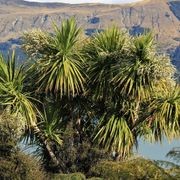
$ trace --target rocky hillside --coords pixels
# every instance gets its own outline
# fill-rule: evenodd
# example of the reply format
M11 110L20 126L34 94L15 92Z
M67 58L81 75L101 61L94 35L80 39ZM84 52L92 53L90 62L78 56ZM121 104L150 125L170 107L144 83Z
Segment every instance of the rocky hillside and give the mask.
M171 55L174 64L180 69L180 0L145 0L136 4L118 5L89 4L74 5L55 3L44 3L26 2L22 0L0 0L0 51L6 53L8 49L16 47L18 50L21 60L22 58L22 53L19 48L21 43L20 38L24 31L34 28L41 28L48 31L52 31L51 25L53 21L60 23L63 19L71 16L75 16L78 22L84 29L86 34L89 35L98 29L103 29L114 24L126 29L132 34L139 34L145 31L152 30L156 35L156 37L159 42L160 52L165 52Z

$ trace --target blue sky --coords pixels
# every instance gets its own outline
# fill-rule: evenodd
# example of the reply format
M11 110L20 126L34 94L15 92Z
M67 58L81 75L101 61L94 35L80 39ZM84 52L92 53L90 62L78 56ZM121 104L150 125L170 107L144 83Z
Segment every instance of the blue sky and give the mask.
M73 4L84 3L102 3L111 4L116 3L114 4L118 3L116 4L123 3L128 3L141 1L143 0L27 0L25 1L40 2L56 2L69 3Z

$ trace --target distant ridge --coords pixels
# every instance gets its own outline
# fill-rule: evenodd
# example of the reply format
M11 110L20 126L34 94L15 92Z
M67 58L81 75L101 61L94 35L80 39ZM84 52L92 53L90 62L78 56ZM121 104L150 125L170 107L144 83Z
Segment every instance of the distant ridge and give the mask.
M159 52L170 54L171 57L175 65L180 69L180 0L147 0L137 3L121 5L90 4L80 4L76 5L59 3L47 3L29 2L21 0L0 0L0 51L6 53L8 49L17 48L20 57L22 53L19 48L20 42L20 38L23 32L35 28L40 28L48 31L52 31L51 25L53 20L59 24L60 24L62 20L70 17L75 16L79 25L84 29L86 34L89 35L96 31L97 29L101 30L115 24L124 29L127 29L132 35L136 35L151 30L154 32L159 44Z
M37 2L32 2L21 0L0 0L0 4L7 5L21 5L28 6L37 7L41 7L54 8L60 6L65 5L65 3L62 3L58 2L56 3L52 2L54 3L46 2L48 3L42 2L43 3Z

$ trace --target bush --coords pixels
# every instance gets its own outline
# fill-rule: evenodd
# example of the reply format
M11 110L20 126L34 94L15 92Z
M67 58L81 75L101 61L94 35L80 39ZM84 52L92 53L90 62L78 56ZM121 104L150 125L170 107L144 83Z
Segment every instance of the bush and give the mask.
M21 152L17 152L12 154L10 155L12 156L6 157L7 158L1 156L0 159L0 179L5 180L5 179L12 180L43 180L45 179L45 175L44 174L41 170L40 166L36 160L28 155L25 154Z
M18 141L18 140L22 134L24 127L23 121L21 121L21 119L13 116L5 113L4 113L0 115L0 155L3 156L8 156L15 147Z
M0 179L5 180L35 180L44 180L45 178L44 173L41 171L40 166L36 160L28 155L25 154L21 152L16 148L17 144L18 141L23 132L24 125L20 118L15 117L11 115L4 113L0 115Z
M95 166L91 168L90 173L91 175L104 178L104 179L113 180L117 180L121 179L124 180L128 179L129 180L135 180L139 179L139 180L143 179L162 180L166 179L170 180L175 178L172 177L164 171L165 170L159 167L154 163L152 161L141 158L136 158L134 159L129 160L122 162L118 162L104 161L99 163Z
M51 178L49 179L56 180L86 180L85 174L84 176L82 173L73 173L71 174L55 174L51 175Z
M86 179L88 180L105 180L103 178L95 177L91 177L91 178Z
M73 129L72 124L69 124L66 130L63 135L63 145L58 148L57 146L57 149L56 154L61 160L64 166L64 171L61 172L66 173L82 172L85 174L87 174L90 168L95 165L98 161L103 160L108 158L108 154L104 150L100 150L99 148L92 146L91 142L89 141L87 137L83 136L81 144L79 141L79 138L75 130Z

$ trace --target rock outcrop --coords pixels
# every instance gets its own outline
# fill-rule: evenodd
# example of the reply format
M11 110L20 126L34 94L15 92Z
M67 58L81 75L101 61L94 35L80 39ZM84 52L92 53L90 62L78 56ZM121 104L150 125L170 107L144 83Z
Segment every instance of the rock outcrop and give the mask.
M75 5L55 3L44 3L26 2L22 0L0 0L0 51L7 52L8 49L20 46L20 38L23 32L35 28L41 28L47 31L51 31L52 20L60 24L63 19L75 16L78 22L88 35L94 32L98 29L100 31L105 28L115 24L122 28L127 29L131 34L136 35L140 34L146 31L152 30L155 34L158 41L161 52L170 53L173 61L180 70L179 48L180 50L180 0L175 0L171 1L165 0L145 0L136 4L118 5L90 4L83 4Z

